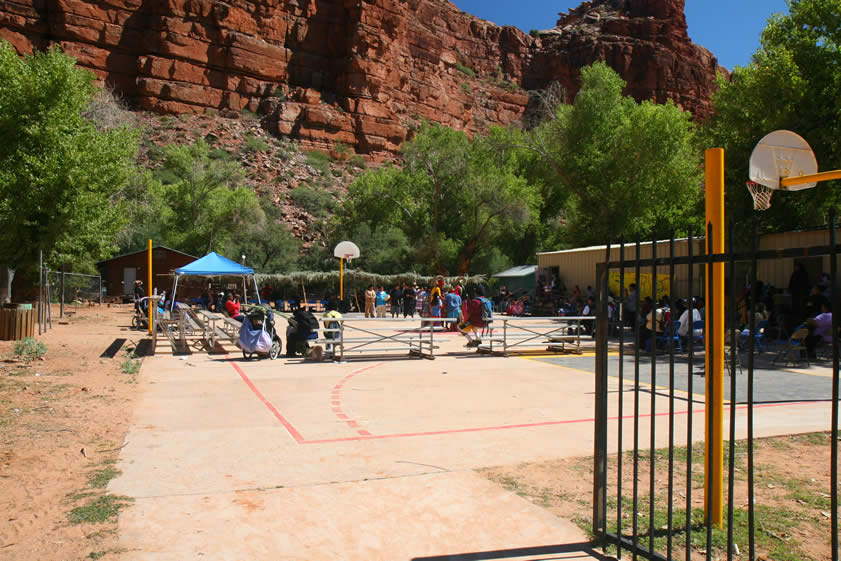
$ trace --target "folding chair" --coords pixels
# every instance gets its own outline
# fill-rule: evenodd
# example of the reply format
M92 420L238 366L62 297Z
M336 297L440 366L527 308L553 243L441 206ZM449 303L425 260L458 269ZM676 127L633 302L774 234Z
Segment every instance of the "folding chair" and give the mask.
M661 348L668 349L670 337L673 342L676 350L681 353L683 352L682 345L680 338L677 334L680 326L680 321L671 322L665 329L663 333L656 335L656 345Z
M692 323L692 328L689 336L693 337L693 344L703 346L705 343L705 322L702 320L697 320ZM695 335L695 331L699 330L701 331L701 335Z
M788 366L791 361L792 366L797 366L801 361L805 361L807 366L810 366L807 350L805 343L805 339L809 334L809 330L805 326L801 325L795 329L782 348L773 359L772 364L776 364L781 361L784 366Z

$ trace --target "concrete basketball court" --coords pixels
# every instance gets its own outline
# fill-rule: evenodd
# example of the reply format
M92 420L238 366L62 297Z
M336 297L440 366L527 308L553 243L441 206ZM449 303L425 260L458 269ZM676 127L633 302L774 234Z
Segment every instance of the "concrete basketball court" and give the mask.
M230 355L157 356L146 359L140 376L141 396L119 463L123 475L111 482L110 492L132 496L137 502L120 515L120 534L125 560L231 559L361 560L526 559L596 559L580 529L473 473L475 468L593 454L594 376L584 368L592 356L576 357L577 365L560 366L540 357L489 357L462 348L464 339L455 334L436 338L442 344L434 361L404 358L355 359L342 364L303 362L295 359L247 361L232 351ZM756 409L757 436L824 430L829 426L829 403L770 404ZM703 438L703 405L683 398L676 403L677 441L685 441L685 418L695 414L695 440ZM656 419L658 445L666 442L667 399L657 392L653 417L647 398L641 406L642 426ZM632 397L611 377L611 412L621 395L625 401L625 427L629 429ZM742 407L738 434L745 433ZM645 427L640 441L645 445L648 431Z

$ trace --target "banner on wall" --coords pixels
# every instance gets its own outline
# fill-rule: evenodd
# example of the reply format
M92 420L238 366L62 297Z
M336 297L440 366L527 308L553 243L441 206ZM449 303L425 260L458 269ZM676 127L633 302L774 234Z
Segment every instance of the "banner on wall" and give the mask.
M642 273L638 283L635 272L625 272L624 277L624 289L630 291L629 286L636 283L639 290L640 298L653 297L653 285L652 280L654 276L650 273ZM658 274L656 278L656 294L658 299L671 294L671 289L670 278L668 274ZM620 271L611 271L609 279L609 291L616 297L625 295L625 290L620 290Z

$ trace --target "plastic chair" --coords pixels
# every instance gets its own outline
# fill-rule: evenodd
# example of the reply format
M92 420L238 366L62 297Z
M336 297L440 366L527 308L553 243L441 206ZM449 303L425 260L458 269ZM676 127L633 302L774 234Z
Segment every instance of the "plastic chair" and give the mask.
M809 333L808 328L801 324L794 331L781 349L772 361L772 365L782 361L785 367L792 363L792 366L797 366L801 361L805 361L807 366L810 366L805 340Z
M656 335L656 345L667 350L670 338L673 342L674 348L681 353L683 352L681 338L677 335L680 325L680 321L674 321L664 328L664 332Z
M702 320L697 320L692 323L692 329L689 335L693 337L693 345L705 345L705 322ZM699 336L694 333L699 330L702 332Z

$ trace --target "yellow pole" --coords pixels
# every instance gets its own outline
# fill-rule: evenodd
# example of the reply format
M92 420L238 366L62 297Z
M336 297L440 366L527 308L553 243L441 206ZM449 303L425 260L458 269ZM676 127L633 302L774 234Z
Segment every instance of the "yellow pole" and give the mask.
M724 368L724 262L713 264L712 279L706 278L707 303L705 307L706 342L706 356L705 365L706 379L705 438L707 459L713 451L713 462L705 461L705 475L706 511L712 523L720 528L723 523L723 468ZM720 148L706 149L705 160L706 194L706 224L711 224L714 253L723 253L725 248L724 231L724 150ZM714 319L710 321L711 314Z
M343 301L343 263L344 259L340 257L340 301Z
M152 292L152 244L152 240L148 239L147 245L148 251L147 250L148 256L147 255L148 262L148 269L147 296L151 296ZM149 320L148 323L149 324L148 331L151 336L153 333L153 321L152 323L153 304L149 304L152 300L147 300Z

